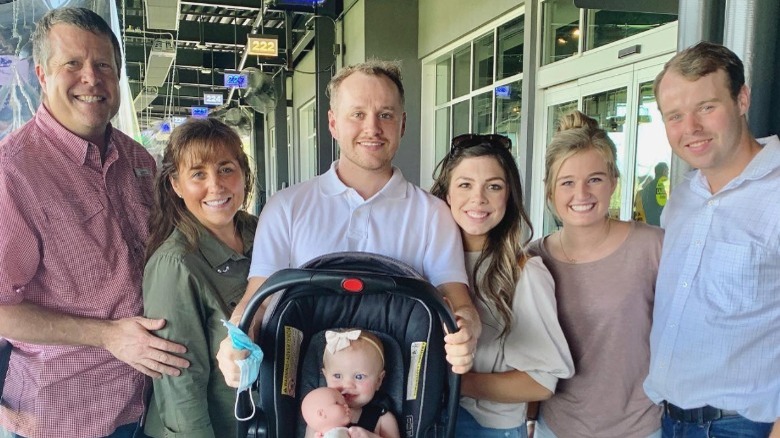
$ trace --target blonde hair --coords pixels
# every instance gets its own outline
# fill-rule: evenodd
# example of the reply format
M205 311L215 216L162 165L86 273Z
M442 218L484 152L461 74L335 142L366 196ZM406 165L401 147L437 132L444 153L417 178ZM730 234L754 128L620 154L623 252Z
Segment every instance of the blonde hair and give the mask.
M598 126L598 122L594 119L577 110L575 110L562 116L558 121L558 126L556 132L548 146L545 155L545 195L548 203L552 201L556 182L561 165L565 160L579 153L592 149L597 151L603 158L607 166L608 176L616 180L620 177L617 165L617 153L615 144L608 136L606 131ZM551 208L552 212L557 215L554 208Z
M326 91L326 95L330 97L330 105L332 109L337 99L340 87L343 81L354 73L361 73L370 76L384 76L391 80L396 86L399 94L402 108L404 106L405 96L402 80L402 75L399 62L393 61L386 61L373 59L365 62L345 67L341 69L333 76L328 85Z

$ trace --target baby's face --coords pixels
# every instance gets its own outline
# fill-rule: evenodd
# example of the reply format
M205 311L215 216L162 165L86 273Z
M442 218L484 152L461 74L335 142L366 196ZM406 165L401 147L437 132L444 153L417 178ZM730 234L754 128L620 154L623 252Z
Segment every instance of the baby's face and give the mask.
M385 374L381 359L373 347L362 346L358 348L351 346L332 355L326 355L323 371L328 387L337 389L344 397L351 409L361 408L370 402L376 392L380 387Z

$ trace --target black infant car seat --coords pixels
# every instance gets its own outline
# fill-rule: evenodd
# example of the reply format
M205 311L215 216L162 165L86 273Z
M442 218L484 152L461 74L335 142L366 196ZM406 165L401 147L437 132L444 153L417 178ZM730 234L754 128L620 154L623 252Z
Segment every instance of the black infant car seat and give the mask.
M383 340L386 357L386 375L381 389L389 396L402 438L452 437L458 405L460 377L452 372L445 359L443 323L449 331L457 331L454 318L437 290L410 267L387 257L365 253L335 253L318 258L297 269L284 269L270 276L254 295L243 314L239 327L246 332L261 302L278 291L264 319L258 342L265 354L256 386L260 394L253 419L239 423L238 436L280 438L303 436L305 426L300 413L300 401L309 391L326 383L320 373L325 330L353 327L371 331ZM253 412L247 393L242 392L239 401L239 417L245 417Z

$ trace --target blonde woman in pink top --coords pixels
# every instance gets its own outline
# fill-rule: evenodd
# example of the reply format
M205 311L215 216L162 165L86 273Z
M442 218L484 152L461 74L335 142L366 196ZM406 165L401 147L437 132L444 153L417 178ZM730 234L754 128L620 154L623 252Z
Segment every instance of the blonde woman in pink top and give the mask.
M594 120L579 112L564 115L559 124L559 129L547 148L545 185L548 204L563 225L561 229L531 244L528 252L541 256L555 280L559 319L569 344L577 373L573 378L561 382L555 395L541 404L541 416L537 426L536 438L597 437L601 438L660 437L661 409L646 397L641 385L649 370L649 342L655 282L661 250L662 230L642 223L622 221L610 218L610 199L616 188L619 175L614 144Z

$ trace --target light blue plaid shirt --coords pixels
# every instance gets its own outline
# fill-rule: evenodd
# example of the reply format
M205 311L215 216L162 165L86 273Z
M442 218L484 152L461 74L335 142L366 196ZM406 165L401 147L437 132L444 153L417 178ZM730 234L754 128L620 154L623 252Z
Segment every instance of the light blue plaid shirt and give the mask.
M764 146L739 176L714 195L710 193L706 179L698 170L689 173L684 182L676 186L662 215L662 225L666 230L657 283L651 340L651 361L649 375L644 385L647 394L655 403L664 400L686 409L710 405L722 409L735 410L752 421L773 422L780 416L780 140L774 136L759 140Z

